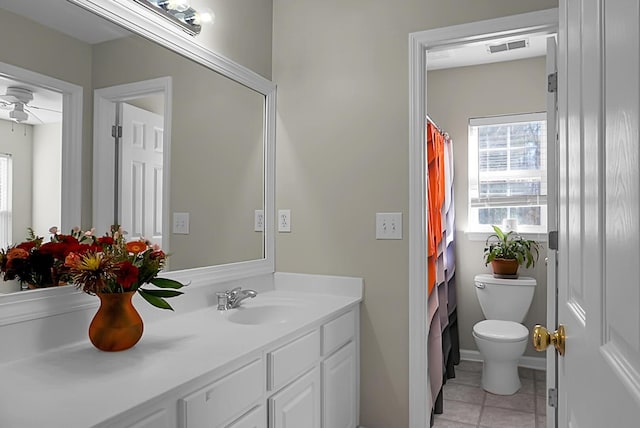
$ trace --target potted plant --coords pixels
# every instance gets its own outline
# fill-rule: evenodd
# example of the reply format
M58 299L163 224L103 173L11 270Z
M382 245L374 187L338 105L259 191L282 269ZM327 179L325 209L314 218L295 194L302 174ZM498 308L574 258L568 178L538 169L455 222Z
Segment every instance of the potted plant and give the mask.
M495 277L517 277L517 273L519 266L524 264L528 268L534 266L539 256L539 245L537 241L524 239L522 236L512 231L505 233L499 227L494 225L493 228L495 233L490 235L486 240L484 250L485 266L491 263Z
M157 277L165 265L167 255L158 246L143 239L126 242L123 230L115 224L107 235L100 237L93 236L93 230L84 233L78 230L74 232L78 237L79 245L74 246L66 255L64 262L70 282L75 283L76 287L89 294L96 295L100 298L100 306L89 327L89 338L95 347L104 351L120 351L134 346L143 334L143 323L142 319L132 304L131 299L136 292L152 305L162 309L174 310L165 299L181 295L183 292L176 290L184 286L180 282L170 279ZM156 287L150 289L148 284Z

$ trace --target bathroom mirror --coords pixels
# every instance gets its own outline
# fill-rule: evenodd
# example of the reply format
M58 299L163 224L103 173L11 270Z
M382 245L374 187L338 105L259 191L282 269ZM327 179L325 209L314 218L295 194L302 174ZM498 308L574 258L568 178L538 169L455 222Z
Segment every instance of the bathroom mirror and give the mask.
M171 105L162 107L169 114L164 116L168 143L160 192L164 195L160 216L164 246L169 247L172 277L189 281L228 279L273 271L273 228L272 224L274 159L275 85L253 72L199 45L195 39L131 1L81 0L0 0L1 18L0 33L8 30L13 43L0 46L0 60L81 87L82 119L68 118L81 138L81 149L69 144L70 139L63 139L62 155L74 161L77 177L71 185L77 187L78 207L71 217L80 219L80 204L82 208L82 224L86 226L94 224L89 211L101 205L95 201L110 200L113 189L104 188L100 179L94 179L92 190L92 163L111 168L106 159L90 156L94 151L93 126L94 91L158 79L169 79L168 95ZM187 213L189 217L189 234L173 233L173 213ZM137 94L122 102L153 110L150 94ZM264 212L264 231L254 231L254 218L258 209Z

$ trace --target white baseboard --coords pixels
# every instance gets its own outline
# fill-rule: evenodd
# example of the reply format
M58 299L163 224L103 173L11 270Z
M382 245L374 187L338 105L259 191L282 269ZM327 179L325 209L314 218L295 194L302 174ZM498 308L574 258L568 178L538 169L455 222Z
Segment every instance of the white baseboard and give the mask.
M521 367L534 369L541 370L546 370L546 358L542 357L534 357L524 356L520 358L519 365ZM461 360L476 361L480 362L484 360L483 359L479 352L475 350L469 350L461 349L460 354Z

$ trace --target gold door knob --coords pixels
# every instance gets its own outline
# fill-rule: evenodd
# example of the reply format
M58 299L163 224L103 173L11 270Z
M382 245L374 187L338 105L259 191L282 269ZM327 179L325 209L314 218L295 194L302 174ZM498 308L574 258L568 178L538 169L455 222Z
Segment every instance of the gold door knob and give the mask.
M565 349L565 342L566 338L564 326L563 325L559 325L557 330L550 334L546 327L540 325L536 325L533 330L532 339L534 349L540 352L545 351L550 344L553 344L560 355L564 355Z

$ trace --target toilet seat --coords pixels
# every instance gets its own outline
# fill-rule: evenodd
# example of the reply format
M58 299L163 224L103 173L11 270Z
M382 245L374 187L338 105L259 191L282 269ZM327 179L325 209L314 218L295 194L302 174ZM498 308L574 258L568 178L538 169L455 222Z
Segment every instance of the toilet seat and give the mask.
M527 328L521 324L512 321L496 320L484 320L477 323L473 326L473 331L474 335L487 340L498 342L518 342L527 339L529 333Z

